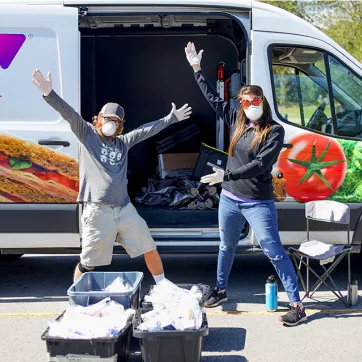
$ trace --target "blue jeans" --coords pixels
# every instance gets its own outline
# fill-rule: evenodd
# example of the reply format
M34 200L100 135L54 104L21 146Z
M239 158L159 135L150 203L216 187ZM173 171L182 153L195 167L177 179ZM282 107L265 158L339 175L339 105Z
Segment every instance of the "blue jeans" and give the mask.
M277 214L274 201L270 200L254 203L247 203L236 201L222 194L219 209L219 225L221 244L220 242L219 251L217 273L217 286L221 291L226 289L229 276L233 262L236 248L240 239L240 235L246 221L249 223L265 255L269 258L281 280L290 302L299 302L300 300L297 280L295 270L289 257L286 253L283 247L278 233Z

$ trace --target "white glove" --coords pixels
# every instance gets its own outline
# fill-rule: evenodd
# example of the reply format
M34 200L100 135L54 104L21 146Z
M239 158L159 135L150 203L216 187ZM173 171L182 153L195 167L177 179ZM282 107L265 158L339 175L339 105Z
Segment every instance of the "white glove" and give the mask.
M48 96L52 90L52 85L51 74L49 71L46 79L43 75L37 68L32 74L33 80L32 78L32 83L36 85L40 90L43 94L44 96Z
M191 66L196 65L200 65L202 58L203 49L198 53L196 51L194 43L189 42L185 48L186 57L189 62Z
M207 183L211 185L212 185L223 182L224 180L225 171L223 169L215 168L214 166L213 171L216 173L212 174L206 175L201 178L201 183Z
M176 106L173 102L172 104L172 109L170 115L173 114L176 116L179 121L181 121L190 118L191 113L192 113L191 109L193 108L189 107L188 108L188 104L186 104L179 109L176 110Z

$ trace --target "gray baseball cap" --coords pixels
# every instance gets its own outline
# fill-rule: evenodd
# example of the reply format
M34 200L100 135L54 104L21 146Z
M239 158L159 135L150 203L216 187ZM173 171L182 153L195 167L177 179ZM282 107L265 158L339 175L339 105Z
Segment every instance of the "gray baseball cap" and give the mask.
M119 104L115 103L108 103L104 105L100 113L101 113L103 117L113 117L118 118L121 122L124 118L125 113L124 110Z

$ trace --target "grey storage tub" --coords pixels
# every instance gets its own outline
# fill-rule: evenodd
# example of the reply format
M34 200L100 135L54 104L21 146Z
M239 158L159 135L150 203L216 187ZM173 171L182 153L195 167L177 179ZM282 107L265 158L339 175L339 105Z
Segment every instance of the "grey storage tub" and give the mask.
M129 308L137 309L139 305L141 282L143 278L143 272L88 272L90 273L85 273L75 282L71 285L67 292L69 299L71 305L75 304L83 306L91 305L99 302L107 297L123 305L126 309ZM132 290L128 292L105 292L104 289L111 284L117 277L121 277L126 282L131 285Z

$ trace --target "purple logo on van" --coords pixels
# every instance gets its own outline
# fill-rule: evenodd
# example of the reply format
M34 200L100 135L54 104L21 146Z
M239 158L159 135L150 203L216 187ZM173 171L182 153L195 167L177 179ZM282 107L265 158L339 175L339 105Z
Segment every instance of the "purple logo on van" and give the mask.
M23 34L0 34L0 67L4 69L8 69L10 65L16 56L26 39L26 36Z

